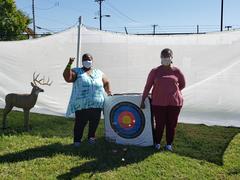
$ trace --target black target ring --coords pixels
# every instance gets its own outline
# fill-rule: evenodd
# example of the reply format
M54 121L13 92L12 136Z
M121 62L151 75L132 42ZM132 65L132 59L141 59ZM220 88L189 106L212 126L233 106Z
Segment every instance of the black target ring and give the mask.
M130 102L120 102L113 107L110 112L110 123L112 128L119 136L123 138L130 139L138 137L143 131L145 127L145 117L141 109L136 105Z

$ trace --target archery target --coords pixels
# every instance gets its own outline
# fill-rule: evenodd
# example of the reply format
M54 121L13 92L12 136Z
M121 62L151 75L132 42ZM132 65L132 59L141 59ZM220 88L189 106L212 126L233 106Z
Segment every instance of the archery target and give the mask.
M104 108L105 130L105 135L108 140L113 141L120 144L128 144L144 146L148 146L153 145L152 119L150 107L150 102L148 98L146 99L145 104L146 108L142 110L139 107L141 99L141 95L115 95L106 98Z
M113 130L121 137L129 139L134 138L140 135L142 132L145 126L145 119L144 115L139 107L134 104L130 102L119 102L119 103L115 105L112 109L110 113L110 123Z

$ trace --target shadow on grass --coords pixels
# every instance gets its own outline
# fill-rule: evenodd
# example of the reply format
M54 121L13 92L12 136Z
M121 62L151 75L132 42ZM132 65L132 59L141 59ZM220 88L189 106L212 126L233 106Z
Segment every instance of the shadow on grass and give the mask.
M68 172L57 177L59 179L71 179L80 175L83 173L90 173L90 177L96 173L109 171L122 166L126 166L128 164L134 163L142 161L150 155L156 152L151 147L142 148L131 146L127 146L117 145L112 143L106 142L103 138L99 138L96 144L91 145L84 141L79 148L74 147L71 145L65 145L58 143L48 145L29 149L25 150L21 152L13 153L5 154L7 155L0 156L0 163L14 163L23 161L27 161L43 157L47 158L55 156L57 154L61 154L73 156L77 156L81 158L88 159L94 159L81 164L80 166L74 167Z
M79 149L75 149L69 145L54 144L31 149L18 153L8 154L0 157L0 163L9 162L15 162L34 159L40 157L50 157L57 153L69 154L88 158L92 157L96 159L74 168L68 173L59 177L74 177L83 172L89 172L93 173L97 171L106 171L130 163L138 162L143 160L148 156L155 152L151 148L129 147L126 155L121 151L115 154L112 154L112 149L117 148L122 148L122 146L105 142L103 136L103 124L101 120L97 133L100 138L96 147L94 147L94 152L88 145L84 145ZM240 133L240 128L231 128L216 126L211 126L187 124L178 123L176 137L174 143L174 153L179 155L213 163L217 165L223 165L223 156L226 149L233 138L236 134ZM31 135L37 135L43 137L51 137L55 136L62 137L72 137L73 121L70 121L63 117L43 115L33 113L31 115L32 121L30 121L33 126L32 131L28 132ZM10 123L12 128L5 132L0 131L0 135L9 135L23 133L22 125L23 123L23 116L22 112L15 112L9 117ZM122 162L122 156L125 156L126 161ZM163 145L165 144L163 136ZM0 114L1 116L1 109Z
M196 159L210 162L219 165L223 165L223 156L225 151L229 144L236 135L240 132L240 128L229 127L211 126L202 125L184 124L179 124L178 127L174 144L175 150L174 152L179 155L189 157Z

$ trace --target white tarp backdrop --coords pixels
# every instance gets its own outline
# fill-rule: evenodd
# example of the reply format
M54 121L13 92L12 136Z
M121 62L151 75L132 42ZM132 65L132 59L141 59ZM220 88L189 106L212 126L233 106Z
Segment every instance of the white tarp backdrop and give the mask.
M173 64L180 68L185 75L187 86L183 91L184 97L184 107L181 113L180 122L193 123L200 123L211 125L235 126L240 127L240 98L239 94L240 88L240 31L234 31L214 33L189 35L155 36L149 36L127 35L119 33L114 33L95 30L82 27L81 32L81 53L91 53L94 58L94 66L100 69L107 75L110 80L113 93L141 93L144 87L147 76L150 70L160 64L160 53L162 49L167 47L172 49L174 53ZM64 32L38 39L14 42L0 42L0 107L3 108L5 104L4 99L6 94L13 92L18 93L30 93L31 89L30 83L32 79L33 72L37 72L50 78L53 82L52 86L42 86L46 92L40 94L36 105L32 111L49 114L64 115L66 110L71 91L71 84L65 83L63 79L62 74L70 56L76 56L77 46L77 28L73 28Z

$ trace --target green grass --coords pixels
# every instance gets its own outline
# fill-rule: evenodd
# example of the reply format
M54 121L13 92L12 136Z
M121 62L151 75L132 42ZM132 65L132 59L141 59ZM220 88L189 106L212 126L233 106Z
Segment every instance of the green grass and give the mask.
M152 147L123 146L107 142L104 138L104 131L103 122L102 120L97 132L98 142L94 145L89 145L85 140L79 149L71 146L72 138L73 121L62 117L43 115L31 113L30 120L32 130L29 132L23 132L23 116L22 112L11 112L8 117L8 125L11 127L5 131L0 130L0 179L90 179L145 179L143 180L153 179L240 179L240 129L214 126L210 127L202 125L179 124L174 145L175 151L172 153L163 151L159 152L155 151ZM127 147L127 153L122 150ZM117 154L112 151L117 149ZM0 116L2 116L2 110L0 110ZM86 139L86 131L83 139ZM120 160L125 157L125 161Z

